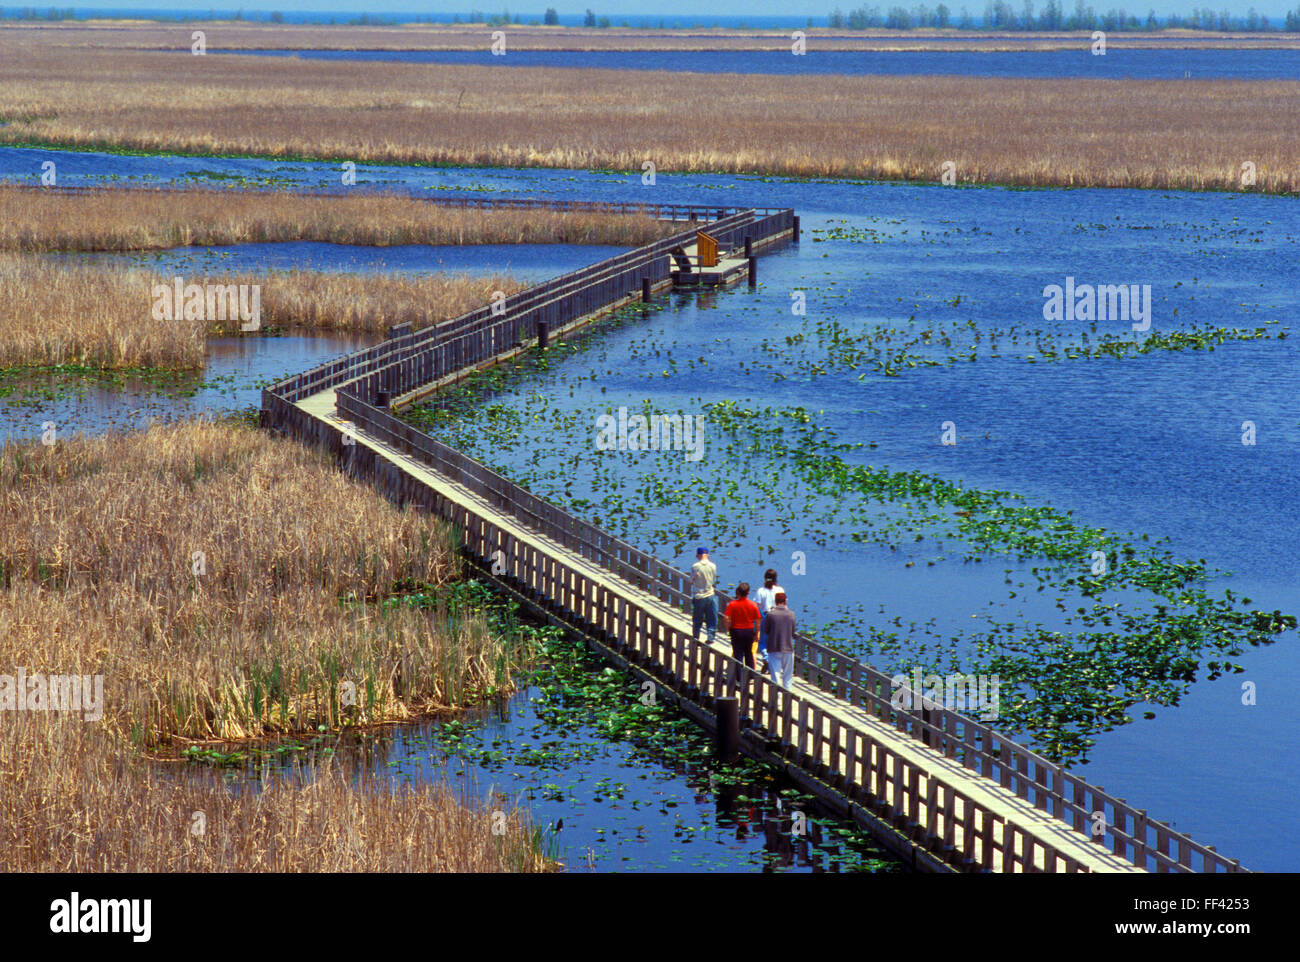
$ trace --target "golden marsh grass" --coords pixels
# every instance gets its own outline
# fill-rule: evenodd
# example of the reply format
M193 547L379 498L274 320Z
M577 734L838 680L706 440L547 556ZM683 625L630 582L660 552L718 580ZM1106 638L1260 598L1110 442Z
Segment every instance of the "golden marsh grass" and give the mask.
M555 243L639 246L673 232L674 226L647 216L547 211L502 211L444 208L411 198L387 195L324 197L222 190L111 190L71 195L0 185L0 366L80 364L116 369L131 367L195 369L202 365L204 337L237 331L239 322L159 321L152 317L152 287L173 279L154 271L68 263L31 256L33 252L143 251L187 246L289 241L311 241L372 246ZM417 329L488 304L497 290L511 295L524 284L504 276L343 274L302 271L187 277L186 283L260 284L264 325L379 334L392 324L409 323Z
M440 207L411 197L386 194L313 196L283 192L255 192L231 190L107 190L76 194L62 194L10 185L0 185L0 250L35 252L60 251L138 251L181 247L293 241L310 241L367 246L515 244L559 243L640 246L672 233L673 226L648 216L538 210L484 210Z
M464 804L443 787L394 787L373 776L356 777L344 763L325 765L308 782L274 778L255 791L234 792L211 773L172 772L147 754L188 739L238 739L405 719L507 689L522 656L475 616L382 609L378 601L395 587L408 584L446 585L458 570L448 530L425 517L395 509L372 489L348 480L313 452L245 427L200 421L91 440L5 444L0 456L0 670L104 676L103 717L91 723L79 712L8 712L0 727L0 870L12 872L312 871L491 872L548 870L526 812L506 810L504 824L482 804ZM354 701L342 696L350 681L357 687ZM195 812L203 814L204 831L195 833ZM195 551L205 552L203 569L195 569Z
M1030 185L1236 190L1243 162L1252 161L1258 170L1256 192L1300 191L1300 82L1164 81L942 77L740 76L672 73L306 60L51 46L47 35L20 45L8 34L0 37L0 113L10 124L0 129L0 142L206 154L228 153L365 162L601 168L635 171L648 159L661 169L810 177L903 179L936 182L946 161L954 162L958 182Z
M58 262L36 255L0 253L0 367L27 365L84 365L113 369L145 367L192 371L203 366L205 338L239 331L239 320L159 320L153 318L152 290L156 284L172 284L172 276L155 271ZM489 303L496 290L510 295L525 285L510 277L449 275L359 275L290 271L216 276L185 276L186 283L260 284L262 325L297 329L381 333L390 325L409 322L416 329L462 314Z
M188 774L182 778L128 752L99 731L75 718L23 713L10 717L0 729L0 872L537 872L552 868L533 843L533 828L526 812L506 810L504 825L482 804L464 804L441 786L393 787L372 776L354 777L341 765L327 766L305 784L274 778L255 791L233 792L216 777ZM196 833L195 813L202 813L202 833Z
M272 778L255 791L234 792L209 772L172 772L147 754L192 738L228 740L406 719L507 689L522 655L475 616L381 609L381 597L401 584L445 585L459 573L447 528L415 513L398 511L368 487L347 480L314 452L241 426L198 421L138 433L37 445L9 442L0 452L0 670L104 676L103 719L88 723L81 712L4 712L0 745L0 872L547 871L526 812L506 811L503 823L482 804L465 805L443 787L398 788L331 763L306 782ZM356 699L342 696L355 681Z
M457 706L508 687L522 656L477 618L381 603L392 591L408 585L446 586L460 571L447 528L414 511L398 511L374 491L346 478L320 455L245 427L200 421L93 439L8 443L0 450L0 665L104 677L104 729L150 749L182 739L233 739L397 720Z

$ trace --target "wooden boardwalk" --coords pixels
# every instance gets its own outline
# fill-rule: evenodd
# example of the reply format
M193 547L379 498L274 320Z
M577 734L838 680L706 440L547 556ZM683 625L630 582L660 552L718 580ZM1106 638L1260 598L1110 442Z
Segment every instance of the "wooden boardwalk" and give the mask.
M885 802L904 810L906 804L901 785L895 784L893 766L902 758L922 772L917 790L927 799L932 799L930 783L940 778L960 786L980 808L1042 840L1089 871L1142 872L1138 868L993 782L971 777L961 764L907 737L865 712L827 694L804 680L795 677L791 691L801 701L816 705L824 714L827 731L834 720L846 729L859 730L889 749L885 757ZM691 616L602 569L549 538L506 515L471 490L435 472L416 459L399 452L339 417L335 390L330 389L300 400L296 405L308 415L352 435L355 443L370 449L404 473L462 510L491 520L492 524L540 555L564 559L565 564L581 570L586 579L605 588L608 593L633 606L652 612L656 618L689 636ZM964 805L959 802L951 814L938 812L941 832L951 837L954 847L964 851L967 843ZM972 838L974 859L997 873L1004 870L1002 851L993 848L986 859L981 837ZM864 784L870 781L869 761L860 757L846 777ZM729 643L715 641L711 649L722 662L731 663ZM921 821L930 822L926 801L919 802ZM823 761L832 762L830 744L823 749ZM1044 870L1042 847L1037 852L1037 868Z
M948 709L902 710L891 701L890 678L834 650L797 636L794 681L788 691L732 659L728 643L692 640L687 575L550 504L393 416L388 405L428 393L477 369L529 349L543 337L576 331L600 313L674 283L668 251L691 244L691 231L539 285L510 299L504 316L479 311L416 333L398 332L389 341L282 382L263 392L263 425L330 449L346 471L370 481L396 502L418 506L464 531L466 554L538 610L603 646L613 658L653 678L692 716L710 725L720 697L738 698L746 751L777 763L802 786L829 800L918 867L932 870L1077 872L1240 871L1240 866L974 720ZM687 216L705 218L722 251L734 254L741 239L756 251L789 241L798 225L791 212L699 209Z

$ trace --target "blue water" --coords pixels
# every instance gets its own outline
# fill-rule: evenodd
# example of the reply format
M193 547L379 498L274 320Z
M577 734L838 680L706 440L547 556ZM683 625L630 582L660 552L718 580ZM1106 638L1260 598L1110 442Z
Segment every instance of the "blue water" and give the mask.
M708 399L807 407L848 440L875 441L859 458L898 470L925 469L976 487L1006 489L1075 513L1075 520L1170 539L1170 551L1231 573L1210 587L1251 596L1255 607L1300 612L1300 528L1292 521L1300 493L1295 466L1300 434L1297 338L1224 344L1212 351L1160 352L1124 359L1043 361L1035 341L1043 330L1079 337L1085 325L1042 321L1043 287L1071 275L1088 282L1151 284L1154 332L1205 326L1289 329L1300 305L1300 209L1296 198L1154 191L957 189L936 186L661 174L652 188L633 175L561 170L451 169L362 166L359 181L393 188L600 199L794 206L806 231L803 245L761 259L759 289L674 298L671 309L604 335L589 351L516 392L543 394L556 419L592 417L598 407L649 400L658 411L698 411ZM1237 659L1247 673L1194 684L1179 706L1100 735L1082 775L1258 870L1300 868L1300 842L1278 827L1294 823L1289 800L1300 793L1300 770L1286 748L1300 738L1290 695L1300 683L1300 657L1294 631ZM849 544L833 531L825 547L796 515L752 544L739 537L715 545L726 583L761 570L768 542L787 571L791 549L808 552L809 575L788 584L806 621L831 620L846 606L866 603L871 623L1038 618L1036 607L1008 597L1000 558L978 565L936 564L929 544L899 553L874 544ZM790 370L782 383L765 370L742 377L736 359L758 368L761 341L835 319L846 325L935 326L954 333L972 320L983 335L1001 337L997 360L983 346L978 362L903 370L896 379ZM0 175L33 180L45 158L57 161L61 183L171 183L205 169L320 188L338 183L334 165L232 159L156 158L0 149ZM542 432L536 447L543 467L564 437ZM961 442L951 449L938 445L941 421L955 420ZM663 519L652 520L630 540L650 549ZM1240 424L1248 418L1259 426L1255 447L1240 444ZM808 317L790 315L791 291L806 291ZM1258 705L1240 705L1241 680L1258 684ZM1098 323L1098 333L1124 334L1125 323ZM636 491L636 464L609 465L631 474L627 490ZM689 554L668 544L666 558L683 565Z
M537 51L508 49L505 55L493 56L485 33L484 49L472 51L296 50L219 51L213 53L295 56L308 59L384 61L495 66L589 68L624 70L655 70L727 74L938 75L1027 78L1179 79L1300 79L1300 49L1225 50L1221 49L1140 49L1111 46L1105 55L1093 56L1087 43L1081 41L1078 50L1022 51L892 51L870 52L817 50L813 39L806 54L795 57L787 45L771 51Z
M625 248L597 245L545 244L491 244L467 246L421 245L367 246L318 242L269 242L206 247L200 246L148 252L74 254L61 256L75 262L93 261L131 267L145 267L164 272L240 272L301 270L356 273L425 274L450 273L483 276L500 275L528 282L538 282L621 253Z

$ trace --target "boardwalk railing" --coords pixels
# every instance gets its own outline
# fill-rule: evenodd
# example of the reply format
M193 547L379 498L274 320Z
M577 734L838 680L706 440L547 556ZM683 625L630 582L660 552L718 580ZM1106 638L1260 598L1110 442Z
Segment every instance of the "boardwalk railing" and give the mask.
M687 232L536 286L509 299L502 316L483 309L320 366L263 391L263 423L335 451L350 471L375 479L395 501L418 503L465 529L468 549L483 562L506 562L506 575L536 597L550 600L615 643L657 663L675 685L714 695L737 662L689 638L651 609L631 604L560 557L545 556L492 521L443 496L293 403L334 387L338 415L360 431L464 488L504 515L674 609L690 609L689 576L537 496L371 403L380 391L400 394L486 361L531 335L539 321L560 326L634 293L643 277L655 283L667 277L666 251L694 236ZM1238 863L1170 828L961 712L923 705L920 695L836 648L797 636L794 667L800 677L1002 787L1138 867L1155 872L1243 872ZM962 858L979 849L980 867L989 868L994 851L1001 854L1004 870L1017 865L1030 870L1078 870L1078 863L986 809L933 772L919 769L869 736L745 668L746 683L737 690L743 716L817 763L828 756L827 774L853 799L950 850L959 839ZM727 212L709 228L730 246L738 236L760 242L792 229L792 210L756 215L756 211Z
M274 385L272 392L291 402L388 367L385 376L366 383L369 390L404 391L398 383L414 385L415 367L402 367L436 345L442 348L435 359L424 360L433 366L421 384L485 361L535 335L539 321L553 330L574 319L598 311L619 297L638 292L643 278L656 285L670 277L669 253L673 248L694 242L694 230L688 230L519 291L496 306L486 306L321 365ZM793 212L786 211L758 218L755 211L739 211L713 223L713 228L729 238L752 236L757 240L789 229ZM770 234L754 234L759 224Z

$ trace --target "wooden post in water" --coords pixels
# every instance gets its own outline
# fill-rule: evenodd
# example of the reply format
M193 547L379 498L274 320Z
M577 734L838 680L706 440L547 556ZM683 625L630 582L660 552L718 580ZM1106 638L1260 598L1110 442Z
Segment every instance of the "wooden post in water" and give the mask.
M536 325L537 345L540 350L547 349L549 342L549 327L546 321L538 321Z
M715 735L715 745L718 758L727 764L732 764L737 760L739 753L739 704L736 696L723 696L716 699L717 719L717 729Z
M641 284L641 292L642 302L648 304L651 299L651 280L647 277L643 277Z
M744 246L745 256L747 259L753 257L753 244L751 236L746 235L744 238Z
M748 286L755 289L757 281L756 273L757 265L757 258L754 256L748 256Z
M800 217L796 215L792 218L793 223L792 234L792 241L795 245L799 243L800 231Z

